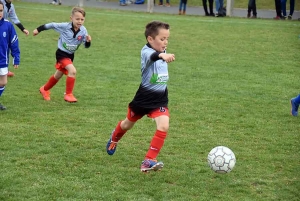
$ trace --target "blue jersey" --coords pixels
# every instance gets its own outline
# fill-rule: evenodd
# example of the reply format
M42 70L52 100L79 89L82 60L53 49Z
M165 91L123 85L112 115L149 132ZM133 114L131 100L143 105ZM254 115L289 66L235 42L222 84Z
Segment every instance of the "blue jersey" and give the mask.
M20 61L20 51L19 46L18 37L14 28L14 27L9 21L2 18L0 21L0 68L8 67L9 63L9 57L10 51L14 61L14 65L19 65Z
M163 59L159 59L158 56L159 52L157 52L149 45L151 44L146 44L141 51L141 66L142 80L138 90L134 98L129 106L133 108L142 108L155 109L161 107L167 107L168 103L168 97L167 82L169 79L168 68L168 64ZM155 59L155 55L158 57Z

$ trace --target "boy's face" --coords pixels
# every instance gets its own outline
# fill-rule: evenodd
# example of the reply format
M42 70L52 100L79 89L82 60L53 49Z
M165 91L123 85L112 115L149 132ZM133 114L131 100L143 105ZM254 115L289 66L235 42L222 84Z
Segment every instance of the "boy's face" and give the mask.
M0 21L3 17L4 11L4 7L1 3L0 5Z
M158 35L153 38L150 36L147 37L147 39L152 48L158 52L164 52L167 48L168 41L170 33L169 29L165 29L161 28L158 32Z
M70 18L72 22L75 29L78 29L84 24L85 18L80 12L75 12Z

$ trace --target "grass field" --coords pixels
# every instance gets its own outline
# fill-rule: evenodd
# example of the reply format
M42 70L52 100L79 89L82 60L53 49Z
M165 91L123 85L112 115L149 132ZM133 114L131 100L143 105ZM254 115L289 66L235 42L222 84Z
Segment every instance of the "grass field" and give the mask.
M65 79L61 80L51 91L51 102L44 102L38 90L54 72L55 52L57 45L58 34L52 30L46 31L33 38L32 30L42 24L52 21L61 22L68 21L71 7L51 7L47 5L16 2L19 17L26 28L31 31L31 35L27 37L18 30L21 50L21 64L18 70L11 69L16 75L8 80L8 85L0 100L8 109L0 113L1 122L0 127L0 200L10 201L21 200L101 200L138 201L155 200L172 201L193 200L197 201L226 200L242 201L267 200L300 200L300 170L299 151L300 132L299 118L290 116L289 100L299 93L299 34L300 23L296 21L252 20L233 18L212 18L127 12L87 8L86 26L92 38L92 45L90 49L81 48L76 52L74 64L78 72L74 94L79 99L77 104L69 104L64 101ZM125 117L127 110L127 105L133 97L140 83L140 50L146 41L143 35L145 24L154 19L168 22L172 26L168 52L176 54L176 61L169 65L169 105L171 116L169 134L158 158L166 164L161 172L141 174L139 168L155 130L155 126L151 119L144 118L130 131L122 139L114 156L108 156L105 150L106 143L117 122ZM207 164L207 155L211 149L218 145L227 146L233 150L238 161L232 172L226 175L220 175L211 171Z

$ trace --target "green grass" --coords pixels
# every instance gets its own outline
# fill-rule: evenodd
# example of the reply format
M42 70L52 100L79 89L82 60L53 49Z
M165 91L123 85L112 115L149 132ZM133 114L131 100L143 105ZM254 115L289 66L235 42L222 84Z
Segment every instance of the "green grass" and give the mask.
M38 26L52 20L58 22L69 21L70 6L51 7L47 5L16 2L19 17L27 29L31 30L31 36L27 37L18 30L21 50L21 64L18 70L11 69L16 75L8 80L7 88L0 100L9 109L0 113L1 120L0 129L0 200L10 201L21 200L124 200L128 201L161 200L167 201L172 200L235 200L239 201L268 200L299 200L300 179L299 144L299 118L290 116L289 100L299 93L299 23L295 21L251 20L235 18L212 18L114 11L87 8L86 26L92 38L92 45L90 49L81 48L76 52L74 64L78 72L74 94L79 99L77 104L68 104L63 99L65 80L61 80L51 91L51 102L44 102L38 90L55 71L54 66L58 34L52 30L46 31L33 38L32 31ZM117 122L125 117L128 103L133 97L140 82L140 50L146 41L143 35L145 24L154 19L165 21L171 24L171 35L167 52L176 54L176 61L169 64L169 106L171 114L170 127L168 137L158 159L166 164L161 172L141 175L139 168L155 130L155 124L145 116L120 142L115 156L108 156L105 150L106 143ZM236 167L227 175L216 174L209 169L206 160L208 152L217 145L227 146L233 150L237 159Z

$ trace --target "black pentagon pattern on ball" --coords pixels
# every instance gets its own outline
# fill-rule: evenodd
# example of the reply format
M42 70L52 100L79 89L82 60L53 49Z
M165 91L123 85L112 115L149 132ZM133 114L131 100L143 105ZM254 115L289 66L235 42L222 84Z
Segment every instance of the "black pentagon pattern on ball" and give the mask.
M234 153L227 147L223 146L219 146L214 148L209 152L207 160L209 165L211 169L217 173L227 173L231 172L234 166L235 166L236 160Z

